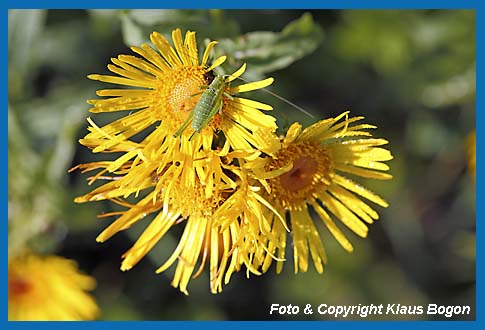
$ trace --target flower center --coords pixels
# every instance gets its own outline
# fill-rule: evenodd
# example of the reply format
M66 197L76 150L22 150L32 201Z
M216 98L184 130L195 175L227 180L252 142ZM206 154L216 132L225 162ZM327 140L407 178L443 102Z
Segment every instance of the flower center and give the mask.
M23 295L27 293L31 290L31 284L27 281L20 277L16 276L12 274L9 274L8 283L8 289L9 297L18 297Z
M189 76L184 79L180 79L176 82L172 88L168 97L168 102L171 110L174 115L180 112L184 112L191 111L197 102L201 95L203 91L200 87L204 83L195 77L191 77Z
M280 176L280 181L281 185L284 189L294 192L303 189L312 183L314 174L315 174L318 168L318 164L316 160L310 157L303 156L300 158L298 158L293 161L293 168L288 172Z
M227 193L224 191L214 188L209 190L196 179L194 186L189 189L183 189L177 184L171 188L169 193L171 196L170 201L174 209L179 210L184 218L191 216L211 217L217 208L225 201Z
M291 144L287 147L282 149L277 153L276 158L266 165L266 170L275 170L281 168L290 162L294 165L291 170L269 181L274 199L279 202L285 207L291 209L297 208L304 204L306 200L315 198L315 192L324 189L330 182L330 178L332 175L332 164L327 151L324 147L308 142L300 142Z
M162 109L169 109L168 113L160 113L160 119L170 121L174 130L178 129L183 124L192 109L193 110L204 90L199 87L206 85L205 68L201 66L192 66L190 67L182 67L173 71L161 80L157 89Z

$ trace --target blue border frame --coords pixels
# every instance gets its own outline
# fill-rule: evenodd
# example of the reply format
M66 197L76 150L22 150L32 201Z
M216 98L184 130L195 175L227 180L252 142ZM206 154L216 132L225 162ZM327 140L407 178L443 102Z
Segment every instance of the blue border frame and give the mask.
M3 93L4 115L2 135L2 148L6 153L8 146L8 116L5 110L8 103L8 80L7 76L8 66L7 50L8 38L8 9L35 8L75 9L88 8L242 8L262 8L294 9L311 8L336 9L476 9L477 40L483 40L485 19L484 11L480 0L453 1L449 0L396 0L392 1L378 0L367 1L359 0L335 0L315 1L301 0L297 2L291 2L287 0L265 1L246 0L242 2L216 1L206 1L202 3L195 0L186 0L182 2L146 0L142 3L123 0L105 0L64 1L48 0L41 1L29 0L5 0L1 2L4 31L2 35L4 52L3 75ZM482 284L477 283L476 290L477 307L476 321L408 321L404 322L400 321L326 321L321 322L283 321L268 322L258 321L235 322L151 321L142 321L66 322L8 322L8 313L7 270L2 270L3 284L0 290L4 299L2 305L2 319L0 323L0 329L67 329L113 327L121 329L141 328L148 329L165 329L197 327L215 329L223 329L228 326L238 329L263 326L268 329L279 329L289 327L321 328L322 326L343 328L366 327L389 329L389 327L404 328L412 327L427 328L483 328L484 324L483 319L479 313L483 309L482 293L483 289ZM6 238L4 242L5 249L2 254L4 268L8 260L8 237L6 228L8 215L8 174L7 161L0 162L3 187L1 194L4 206L3 213L4 217L3 224ZM485 137L483 133L484 115L480 110L476 112L477 164L481 164L485 148L482 141ZM483 194L481 182L482 174L477 165L476 188L477 236L483 231L480 221L484 208L479 202ZM477 90L476 109L484 108L483 96L480 92L481 82L479 73L483 73L483 67L477 63ZM477 238L477 279L483 277L480 248L482 242ZM484 55L483 46L477 41L477 59Z
M192 9L196 8L205 9L211 8L232 9L267 9L271 8L282 9L304 9L309 8L320 9L473 9L479 6L481 0L425 0L421 1L417 0L395 0L391 1L381 0L368 0L364 2L363 0L327 0L319 1L303 0L296 2L288 0L268 0L264 1L248 0L238 2L234 1L230 2L229 1L213 0L201 2L196 0L185 0L181 2L167 1L145 0L142 2L136 2L124 0L110 0L98 1L94 0L76 1L69 1L47 0L40 1L32 0L6 0L6 8L24 9L41 8L69 9L94 8L92 9L130 8L183 8Z

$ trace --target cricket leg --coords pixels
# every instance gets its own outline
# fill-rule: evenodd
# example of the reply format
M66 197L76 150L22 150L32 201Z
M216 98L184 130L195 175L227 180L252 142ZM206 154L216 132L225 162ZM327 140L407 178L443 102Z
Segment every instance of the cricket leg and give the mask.
M194 111L192 110L187 117L185 121L179 129L175 132L173 136L176 138L182 134L184 130L188 127L191 122L192 119L194 115Z
M192 141L194 137L195 138L199 133L196 131L195 130L189 138L189 141Z

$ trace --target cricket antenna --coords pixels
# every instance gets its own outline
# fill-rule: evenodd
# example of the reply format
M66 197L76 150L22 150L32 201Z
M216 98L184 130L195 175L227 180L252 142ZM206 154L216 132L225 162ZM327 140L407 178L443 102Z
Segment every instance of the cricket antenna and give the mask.
M258 90L263 91L270 94L271 95L288 104L299 110L308 116L312 118L314 118L314 116L309 112L301 107L272 91L266 88L263 88ZM236 78L248 83L252 82L241 77L236 77Z
M281 96L273 92L266 88L262 88L264 89L260 89L260 90L270 94L271 95L282 101L299 110L308 116L314 119L314 115L313 115L309 112L301 107ZM210 84L214 78L213 69L207 73L206 74L205 78L208 84ZM248 83L252 82L250 81L249 81L239 76L238 77L234 77ZM231 75L223 75L226 76L233 76ZM192 136L191 136L190 140L194 137Z
M301 107L297 105L283 97L267 89L260 89L263 91L268 93L282 101L294 107L307 115L312 118L314 118L314 116L310 113Z

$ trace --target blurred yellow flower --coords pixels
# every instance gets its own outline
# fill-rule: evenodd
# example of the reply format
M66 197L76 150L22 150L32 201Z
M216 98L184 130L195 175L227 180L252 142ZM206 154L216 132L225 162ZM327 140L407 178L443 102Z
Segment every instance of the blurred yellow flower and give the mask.
M307 271L309 255L312 257L316 270L321 273L326 262L326 256L322 241L310 214L310 205L326 227L347 252L354 251L352 246L334 221L338 220L359 236L366 237L368 230L367 225L378 219L378 213L361 199L364 198L383 207L388 207L387 202L372 192L342 174L348 174L357 177L385 180L393 177L385 172L390 169L384 162L393 158L389 150L379 147L388 143L385 139L374 139L368 130L376 127L368 124L353 124L364 117L348 117L348 111L336 117L320 121L303 130L298 123L293 124L282 141L273 137L273 157L261 158L247 165L268 187L270 194L269 200L282 215L289 211L290 226L293 242L295 272ZM272 243L268 243L269 252L263 260L261 255L254 257L254 267L261 266L265 272L271 264L274 254L280 259L285 259L285 249L287 232L280 221L275 221L272 228L272 234L279 239L279 248ZM283 262L278 260L277 271L281 271Z
M94 289L96 283L94 278L80 273L75 262L61 257L51 255L43 257L27 253L9 260L8 267L8 320L91 320L97 318L99 310L94 298L86 292Z

